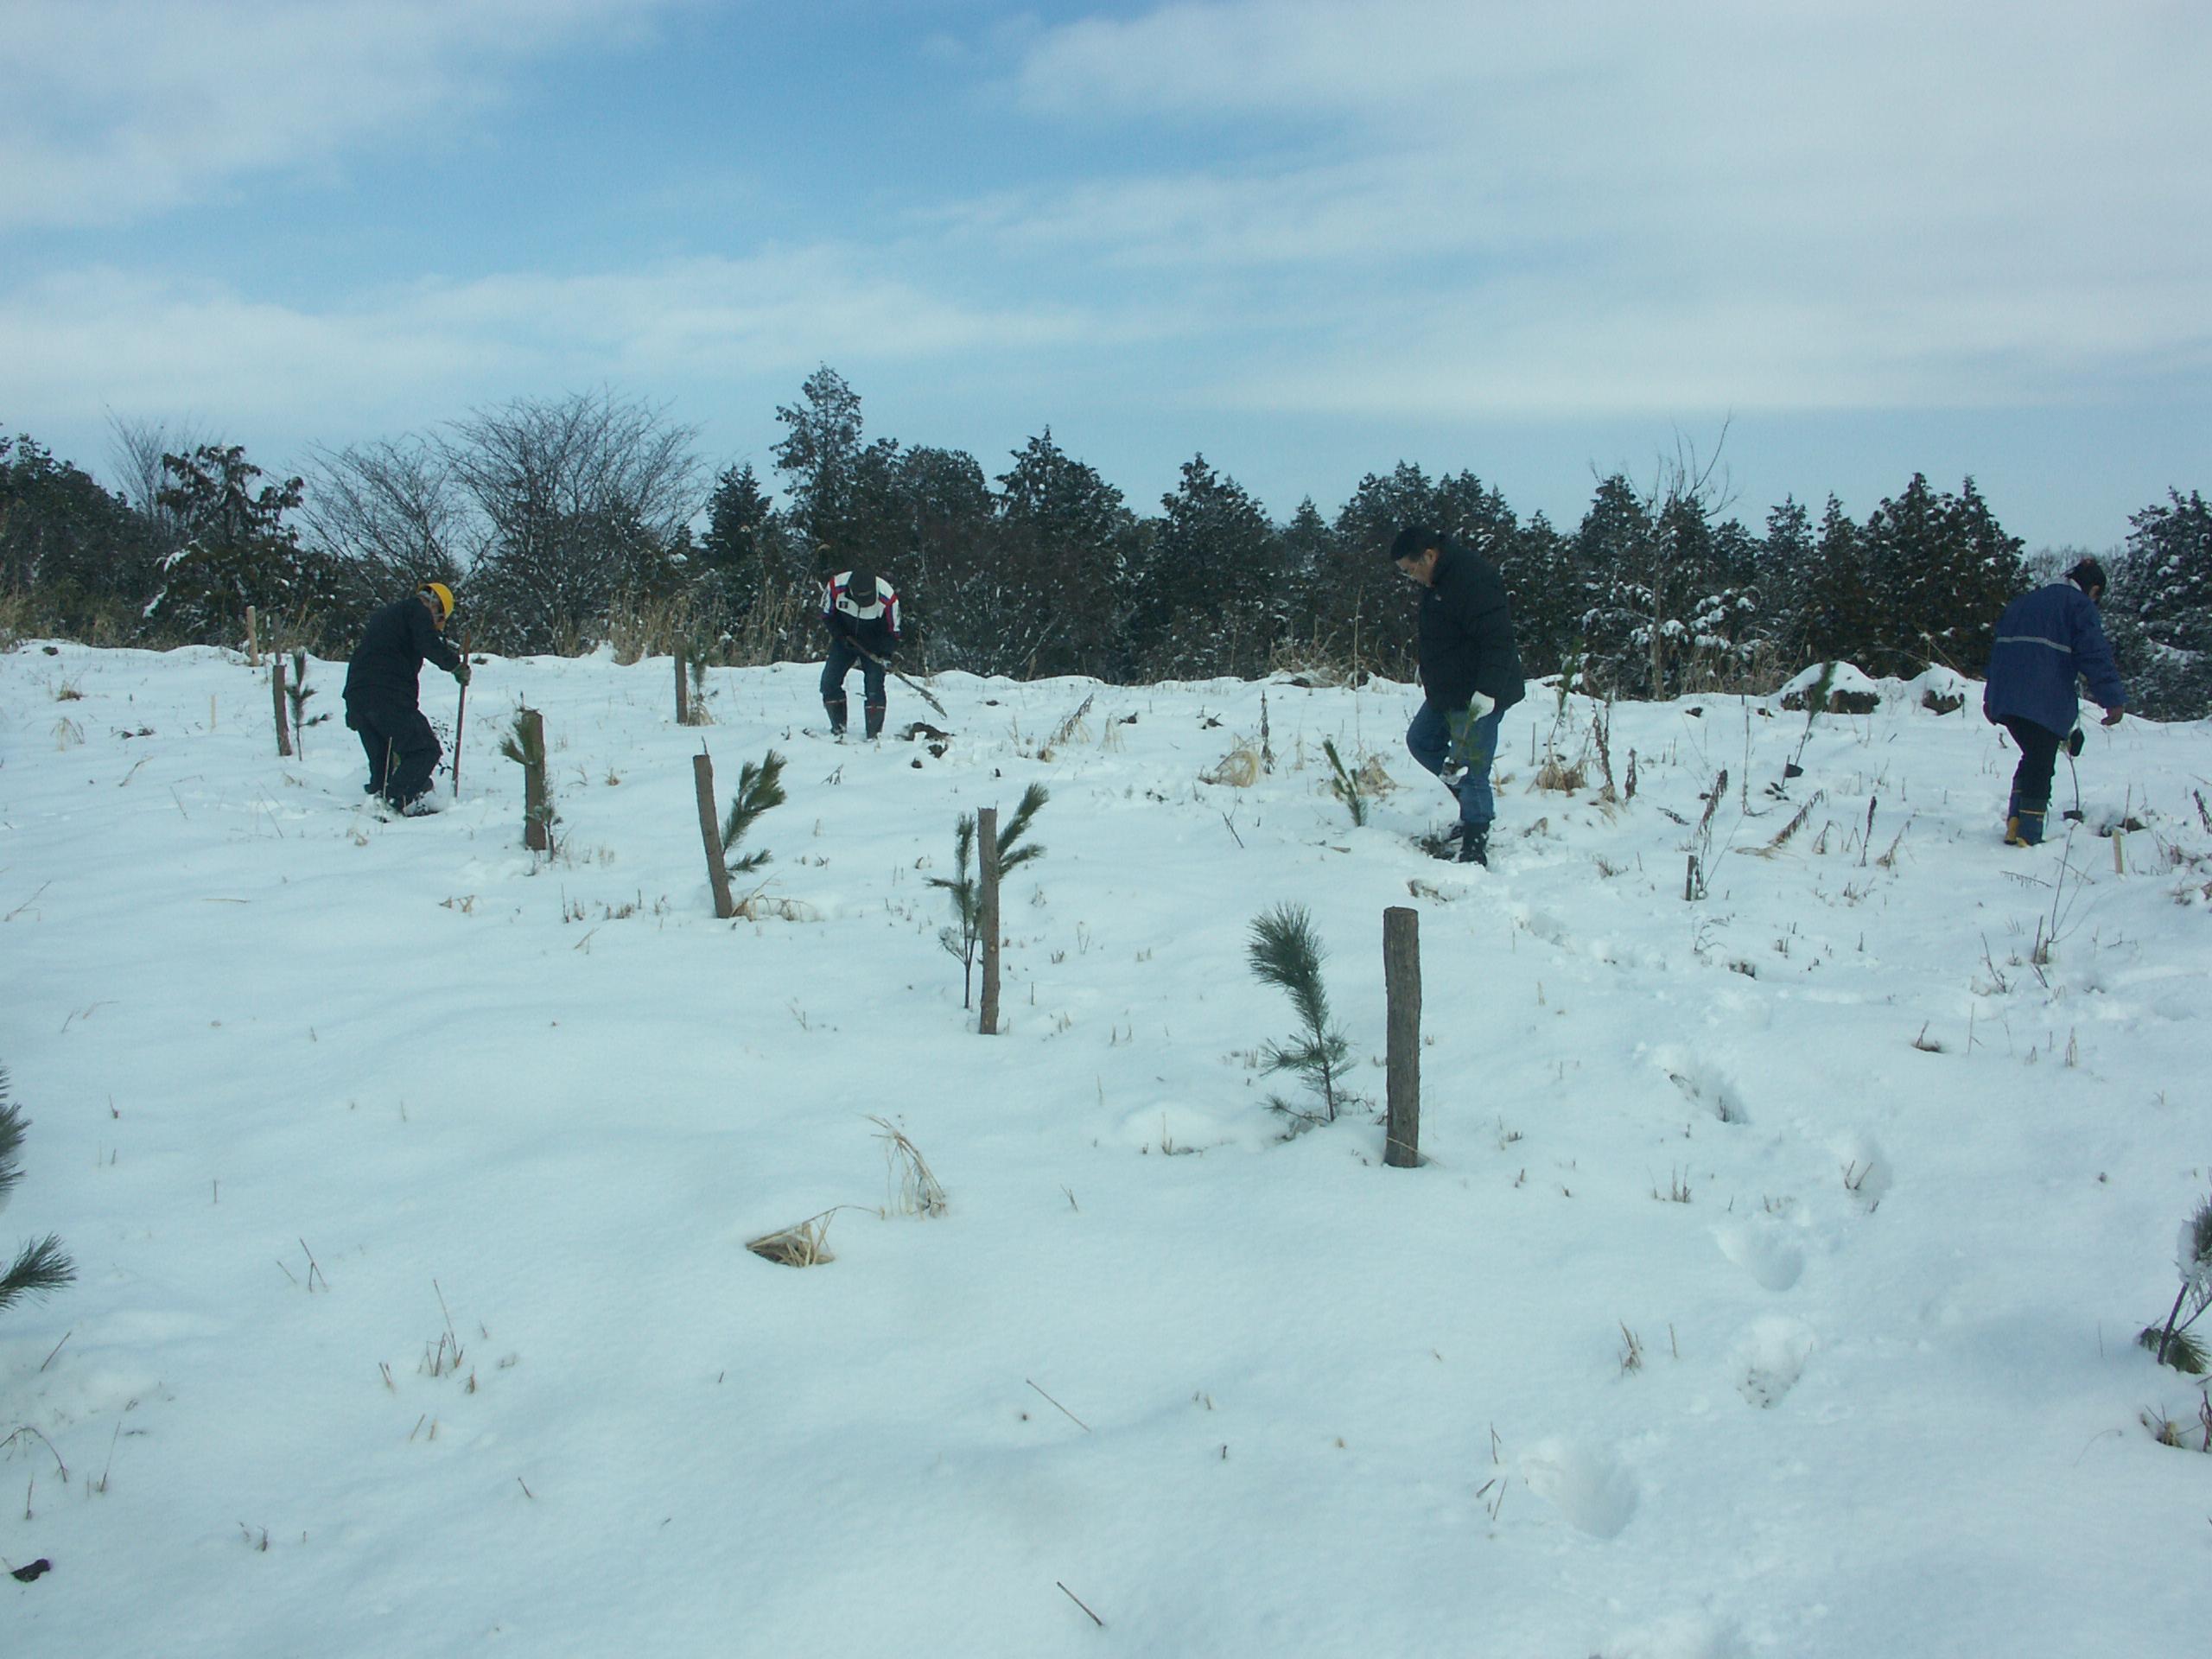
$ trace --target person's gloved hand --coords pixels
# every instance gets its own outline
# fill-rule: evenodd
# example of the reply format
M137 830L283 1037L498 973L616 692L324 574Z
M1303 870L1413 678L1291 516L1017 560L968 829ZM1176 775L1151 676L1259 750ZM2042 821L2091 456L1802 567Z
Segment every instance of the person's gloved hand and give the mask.
M1496 708L1496 700L1478 691L1472 695L1465 709L1455 710L1446 715L1446 727L1450 738L1441 778L1449 785L1455 786L1469 769L1471 760L1470 744L1473 727Z
M2104 727L2113 727L2120 723L2124 716L2124 711L2121 708L2114 707L2107 711L2101 722Z
M2063 746L2069 756L2077 757L2081 754L2085 745L2085 734L2078 724L2069 734Z
M464 687L469 683L472 677L471 666L464 658L454 671L454 677L459 684Z

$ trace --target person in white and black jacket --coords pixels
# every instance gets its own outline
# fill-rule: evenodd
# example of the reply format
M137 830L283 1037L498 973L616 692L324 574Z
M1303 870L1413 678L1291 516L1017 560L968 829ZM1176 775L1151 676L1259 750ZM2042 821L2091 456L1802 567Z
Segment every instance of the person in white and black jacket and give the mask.
M865 734L872 739L880 736L886 713L886 671L900 640L899 597L890 582L871 570L857 567L834 575L824 589L823 620L831 639L819 689L833 735L842 737L846 732L849 704L843 683L856 662L863 671Z

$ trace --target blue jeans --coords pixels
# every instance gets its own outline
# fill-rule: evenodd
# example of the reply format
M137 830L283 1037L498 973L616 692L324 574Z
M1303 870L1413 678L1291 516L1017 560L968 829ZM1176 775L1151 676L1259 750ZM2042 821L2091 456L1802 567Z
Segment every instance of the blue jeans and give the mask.
M1488 826L1496 815L1491 774L1503 711L1495 709L1472 725L1468 737L1467 771L1457 791L1460 823L1469 828ZM1441 772L1451 742L1445 713L1426 699L1407 731L1407 747L1417 763L1434 775Z

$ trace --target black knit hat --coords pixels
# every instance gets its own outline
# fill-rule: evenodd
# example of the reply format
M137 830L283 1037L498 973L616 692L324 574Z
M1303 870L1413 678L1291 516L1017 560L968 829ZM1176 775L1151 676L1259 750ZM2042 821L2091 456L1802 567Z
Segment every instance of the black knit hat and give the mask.
M2101 591L2107 586L2106 575L2100 563L2093 558L2083 558L2067 572L2067 578L2087 594L2093 588Z

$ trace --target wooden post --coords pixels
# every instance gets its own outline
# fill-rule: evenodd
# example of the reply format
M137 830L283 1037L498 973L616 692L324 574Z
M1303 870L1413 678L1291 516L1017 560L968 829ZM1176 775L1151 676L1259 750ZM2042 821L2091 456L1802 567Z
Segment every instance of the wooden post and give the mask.
M982 808L977 814L977 839L980 858L979 927L982 950L982 982L979 1030L980 1034L997 1034L1000 994L1000 910L997 814L995 808Z
M289 728L286 687L286 666L282 656L272 658L271 683L276 731L280 757L290 758L294 752Z
M717 918L730 919L735 912L715 802L714 779L710 756L703 750L693 757L698 815Z
M1420 1069L1421 988L1417 912L1408 907L1391 906L1383 912L1383 958L1387 1005L1387 1107L1385 1164L1394 1167L1415 1167L1419 1166Z
M690 725L690 715L686 655L683 646L679 644L674 648L673 656L675 679L677 721L679 725Z
M525 794L525 847L532 851L550 852L552 846L546 778L546 766L542 712L533 709L524 709L517 718L524 730L518 741L525 754L537 757L524 763Z
M250 666L258 668L260 664L256 607L248 604L245 610L246 629ZM288 748L284 753L290 753Z

